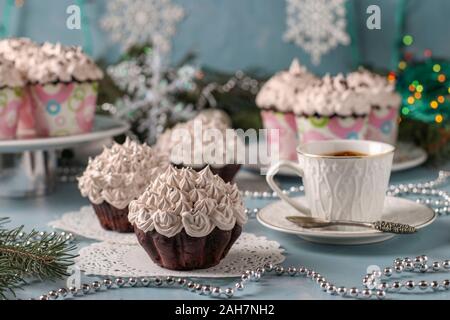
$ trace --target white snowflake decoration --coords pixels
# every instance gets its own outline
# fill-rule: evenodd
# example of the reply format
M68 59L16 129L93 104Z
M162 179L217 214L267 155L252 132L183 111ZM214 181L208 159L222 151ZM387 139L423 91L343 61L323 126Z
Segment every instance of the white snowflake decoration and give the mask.
M107 3L107 14L101 21L102 27L110 33L113 41L121 44L124 50L128 49L132 46L138 44L146 44L151 43L155 50L165 54L171 50L171 37L176 33L176 25L184 16L184 11L182 7L172 4L171 0L109 0Z
M345 4L346 0L287 0L287 29L284 35L284 40L288 42L293 42L298 46L302 48L311 56L313 64L319 65L322 56L339 45L348 45L351 41L346 29L347 24L346 19L346 11Z
M107 71L118 87L126 93L124 97L116 102L116 107L108 106L110 111L117 117L128 120L137 121L138 125L137 130L142 133L146 133L147 140L150 144L154 143L156 139L163 131L170 120L175 121L181 119L192 117L193 106L189 105L185 105L175 100L175 94L196 90L195 78L199 71L198 69L190 65L184 65L177 69L170 69L160 63L160 55L151 50L140 57L124 61L116 65L108 67Z

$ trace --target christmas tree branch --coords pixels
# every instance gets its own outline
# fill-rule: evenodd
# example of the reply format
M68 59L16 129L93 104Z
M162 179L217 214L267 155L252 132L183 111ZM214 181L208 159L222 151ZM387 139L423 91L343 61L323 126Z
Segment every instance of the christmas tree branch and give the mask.
M24 283L23 278L34 277L41 279L52 280L62 278L67 275L67 268L73 264L73 260L76 256L71 253L76 247L69 244L67 239L55 234L44 233L33 230L29 233L23 232L23 226L8 230L4 226L8 220L3 218L0 221L0 298L4 298L7 292L14 294L14 289Z

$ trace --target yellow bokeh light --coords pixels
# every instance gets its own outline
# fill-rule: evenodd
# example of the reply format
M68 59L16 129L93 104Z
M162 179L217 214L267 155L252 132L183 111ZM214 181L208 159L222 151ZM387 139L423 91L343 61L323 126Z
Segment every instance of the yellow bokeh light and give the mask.
M414 97L410 96L409 98L408 96L407 102L410 104L414 104L415 100Z
M414 95L414 98L417 99L421 99L422 95L420 92L416 92Z
M433 67L433 71L436 72L436 73L441 71L441 66L439 64L435 64Z
M416 91L419 92L423 92L423 86L422 85L418 85L416 88Z
M443 116L439 114L437 116L436 114L435 121L438 123L442 123L443 121Z
M441 102L441 104L445 102L445 100L444 96L439 96L437 99L440 104Z
M400 61L398 65L398 67L400 70L404 70L407 66L407 63L404 61Z
M430 104L431 108L436 109L438 108L438 103L437 102L433 100Z

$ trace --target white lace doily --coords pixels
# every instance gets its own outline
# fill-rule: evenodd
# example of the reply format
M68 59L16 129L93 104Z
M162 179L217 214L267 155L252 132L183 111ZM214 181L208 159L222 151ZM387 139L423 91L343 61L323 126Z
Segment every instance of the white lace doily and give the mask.
M142 277L165 276L193 277L219 278L240 276L245 270L260 267L267 263L279 264L286 259L283 255L284 249L280 248L280 244L275 241L270 241L263 237L259 237L253 234L243 233L233 246L227 256L216 266L208 269L189 271L175 271L162 268L153 263L151 259L140 245L134 245L103 242L93 244L80 250L79 256L76 260L76 266L82 271L89 275L111 276L118 277Z
M120 233L106 230L102 228L94 211L91 206L84 206L79 211L67 213L62 216L61 219L50 222L49 225L55 228L66 231L88 238L102 241L126 244L137 244L137 240L134 233Z

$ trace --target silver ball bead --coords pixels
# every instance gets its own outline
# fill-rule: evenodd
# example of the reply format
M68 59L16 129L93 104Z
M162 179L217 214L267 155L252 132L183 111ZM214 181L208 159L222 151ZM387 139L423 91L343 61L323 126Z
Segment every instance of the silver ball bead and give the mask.
M187 282L186 279L182 278L177 278L176 281L177 285L181 286L181 287L185 286Z
M250 276L246 274L244 274L241 276L241 280L244 282L246 282L250 280Z
M231 288L227 288L224 293L225 293L226 297L229 298L233 297L234 294L234 290Z
M303 276L306 276L307 272L308 274L308 269L304 267L300 267L298 270L299 274Z
M350 289L349 292L350 296L356 298L359 294L359 289L354 287Z
M368 289L363 289L361 292L361 294L364 299L368 299L371 298L372 294L372 290Z
M411 262L406 262L405 265L405 267L404 267L406 271L413 271L414 269L414 264Z
M193 291L195 291L195 283L190 281L190 282L187 283L187 286L188 290Z
M440 271L441 269L441 264L438 262L433 262L432 267L434 271Z
M281 266L276 266L275 269L276 274L280 276L283 275L284 271L284 268Z
M409 290L413 290L415 287L415 282L412 280L408 280L407 282L406 280L405 287L405 288Z
M390 286L389 285L387 282L383 282L378 285L378 289L381 290L385 291L389 289Z
M94 281L92 284L92 289L93 287L94 291L99 291L101 288L101 283L98 281Z
M166 278L166 283L169 285L173 285L175 282L174 278L169 276L167 277Z
M395 292L396 292L400 291L402 287L402 283L401 283L397 281L396 281L394 282L393 282L391 286L390 291Z
M443 263L443 264L444 269L448 269L446 270L450 269L450 260L445 260Z
M333 295L337 294L336 293L336 287L333 285L329 285L327 288L327 293Z
M381 300L385 299L386 295L386 292L383 290L377 290L376 293L376 297Z
M420 269L419 267L420 272L424 273L427 272L428 268L428 265L426 264L424 264L420 266Z
M212 291L211 293L211 287L207 285L203 286L202 287L201 292L202 294L207 296L211 295Z
M397 273L401 273L404 269L403 265L397 265L395 266L395 270Z
M428 282L423 280L419 282L418 285L421 290L426 290L428 287Z
M49 300L49 299L47 295L41 295L39 298L39 300L44 301Z
M137 284L137 279L133 277L132 277L128 279L128 283L131 287L135 287Z
M244 289L244 284L241 282L239 282L235 284L235 286L236 290L241 291Z
M338 287L336 290L337 294L341 296L345 296L347 292L347 289L344 287Z
M91 289L90 285L86 284L83 284L81 289L82 289L83 294L85 294L85 295L90 293L90 289Z
M428 257L426 255L422 255L420 256L425 264L426 263L428 262Z
M111 288L113 283L111 279L108 278L103 280L103 285L104 285L106 289L110 289Z
M255 272L251 278L253 281L258 282L259 282L261 278L261 274L259 272Z
M392 276L393 270L391 267L387 267L383 270L383 274L388 277Z
M322 290L323 291L327 291L327 289L330 284L327 282L321 282L323 283L319 283L321 284L319 285Z
M74 297L78 294L79 290L79 289L73 286L72 286L68 288L69 294Z
M434 291L440 290L439 289L440 285L438 281L432 281L430 284L431 289Z
M221 289L218 287L214 287L211 292L212 296L217 297L219 297L221 294Z
M202 293L202 288L204 287L200 284L195 284L195 291L200 294Z
M306 275L308 278L312 278L315 273L313 270L308 270L306 274Z
M55 291L53 290L49 292L48 295L49 300L54 300L58 299L58 295L57 291Z
M121 277L115 279L115 281L116 285L120 288L122 288L125 284L125 280L124 282L123 278L119 278Z
M162 286L163 282L161 278L158 277L154 279L154 282L155 286L159 287Z
M68 294L68 290L65 288L60 288L57 292L60 297L64 299L65 298L66 298Z
M264 266L264 268L266 272L270 272L272 271L274 267L273 264L269 263L266 263Z
M416 269L421 268L419 267L423 264L423 260L422 257L418 256L420 257L417 257L415 258L413 263L415 268L418 268Z
M446 280L448 279L444 280L443 279L442 285L445 290L449 290L450 288L450 280Z
M297 269L294 267L289 267L287 270L288 274L291 276L295 276L297 273Z

